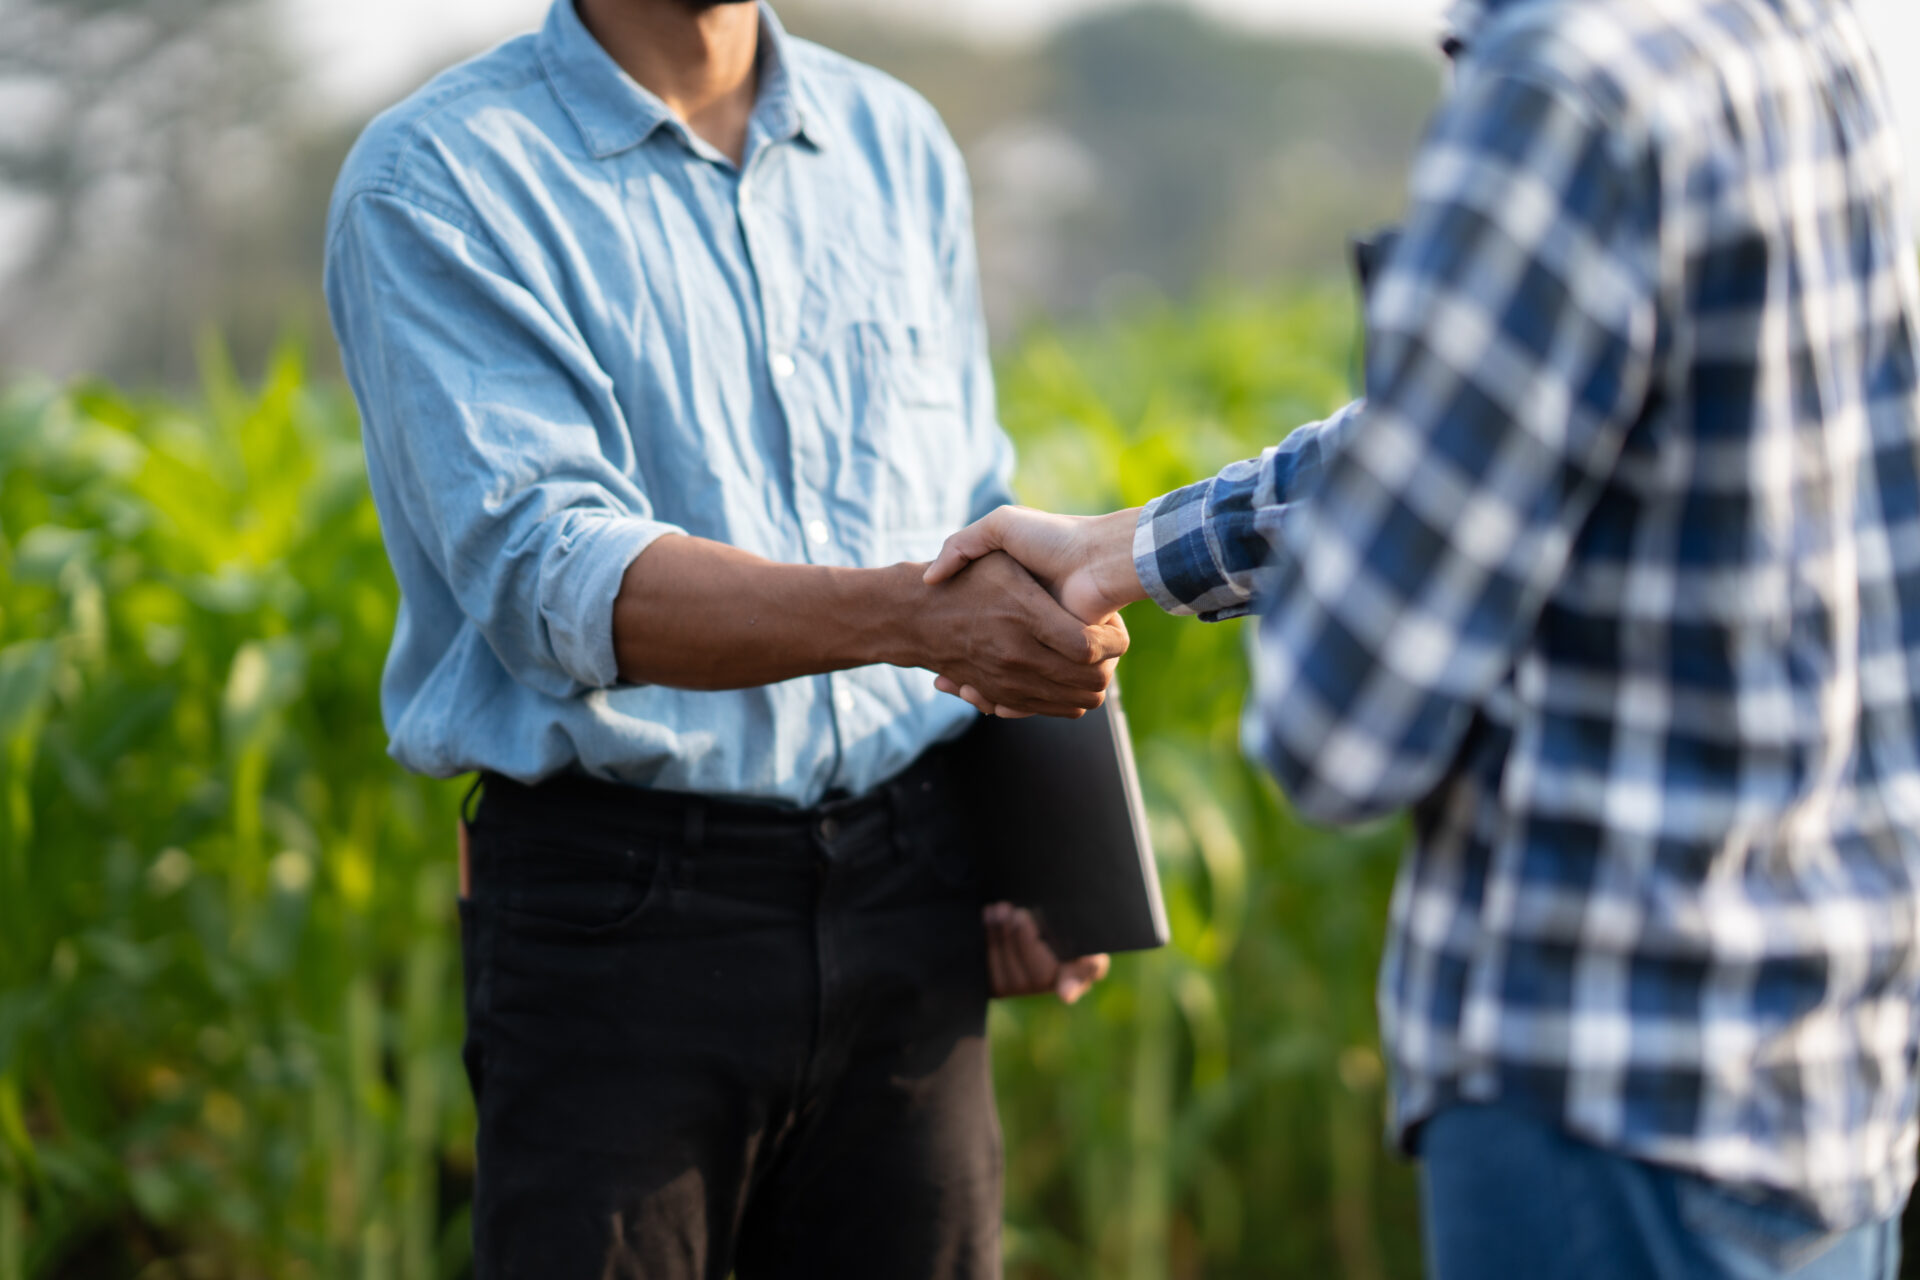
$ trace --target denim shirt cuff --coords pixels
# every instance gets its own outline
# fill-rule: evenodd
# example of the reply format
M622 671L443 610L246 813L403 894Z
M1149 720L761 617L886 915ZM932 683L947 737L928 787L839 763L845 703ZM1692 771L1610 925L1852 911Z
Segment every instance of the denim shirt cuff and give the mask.
M560 548L543 577L540 605L557 661L573 680L589 689L608 689L620 682L614 644L613 607L628 568L640 554L663 536L685 532L673 525L635 517L616 517L589 522Z

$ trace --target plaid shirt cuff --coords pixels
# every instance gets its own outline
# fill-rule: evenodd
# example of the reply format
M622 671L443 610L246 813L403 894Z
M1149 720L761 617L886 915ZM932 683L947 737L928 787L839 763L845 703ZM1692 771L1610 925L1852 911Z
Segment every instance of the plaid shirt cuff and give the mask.
M1256 458L1230 464L1214 477L1160 497L1144 507L1132 545L1137 571L1147 595L1169 613L1217 621L1252 613L1275 559L1275 540L1290 508L1319 485L1330 455L1338 449L1359 418L1365 402L1356 400L1323 421L1298 428L1282 443Z
M1266 539L1255 527L1250 482L1236 482L1224 474L1156 498L1143 509L1135 534L1134 557L1140 580L1150 599L1169 613L1215 621L1242 616L1252 611L1253 577L1268 555Z

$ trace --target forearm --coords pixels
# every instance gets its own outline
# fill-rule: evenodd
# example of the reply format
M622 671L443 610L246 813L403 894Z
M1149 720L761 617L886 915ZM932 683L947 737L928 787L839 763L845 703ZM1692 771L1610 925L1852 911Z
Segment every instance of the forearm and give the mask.
M622 681L705 691L747 688L876 663L925 665L915 635L916 597L926 593L917 565L862 569L776 563L730 546L693 537L669 536L651 545L628 569L613 609L614 646Z

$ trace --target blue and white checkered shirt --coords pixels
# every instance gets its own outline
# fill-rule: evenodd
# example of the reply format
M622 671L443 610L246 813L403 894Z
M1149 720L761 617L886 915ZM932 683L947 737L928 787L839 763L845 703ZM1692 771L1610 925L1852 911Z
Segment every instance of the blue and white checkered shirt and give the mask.
M1152 596L1171 611L1217 617L1262 610L1249 738L1306 815L1342 823L1413 807L1416 835L1397 886L1380 998L1399 1138L1454 1101L1500 1101L1537 1110L1603 1147L1780 1198L1837 1229L1896 1213L1914 1181L1920 978L1920 286L1882 78L1847 0L1509 0L1458 13L1468 53L1414 166L1410 215L1369 299L1368 398L1251 462L1151 504L1138 527L1137 564Z

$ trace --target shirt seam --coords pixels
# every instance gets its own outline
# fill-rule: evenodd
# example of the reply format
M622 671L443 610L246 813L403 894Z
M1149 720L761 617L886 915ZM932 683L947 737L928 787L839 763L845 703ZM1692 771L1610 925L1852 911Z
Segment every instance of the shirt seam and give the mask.
M396 180L371 181L355 189L341 204L339 217L327 241L327 254L332 257L350 224L353 208L365 199L384 198L412 211L425 214L446 223L471 240L478 241L512 276L511 262L494 241L492 235L466 211L436 197L403 188Z

